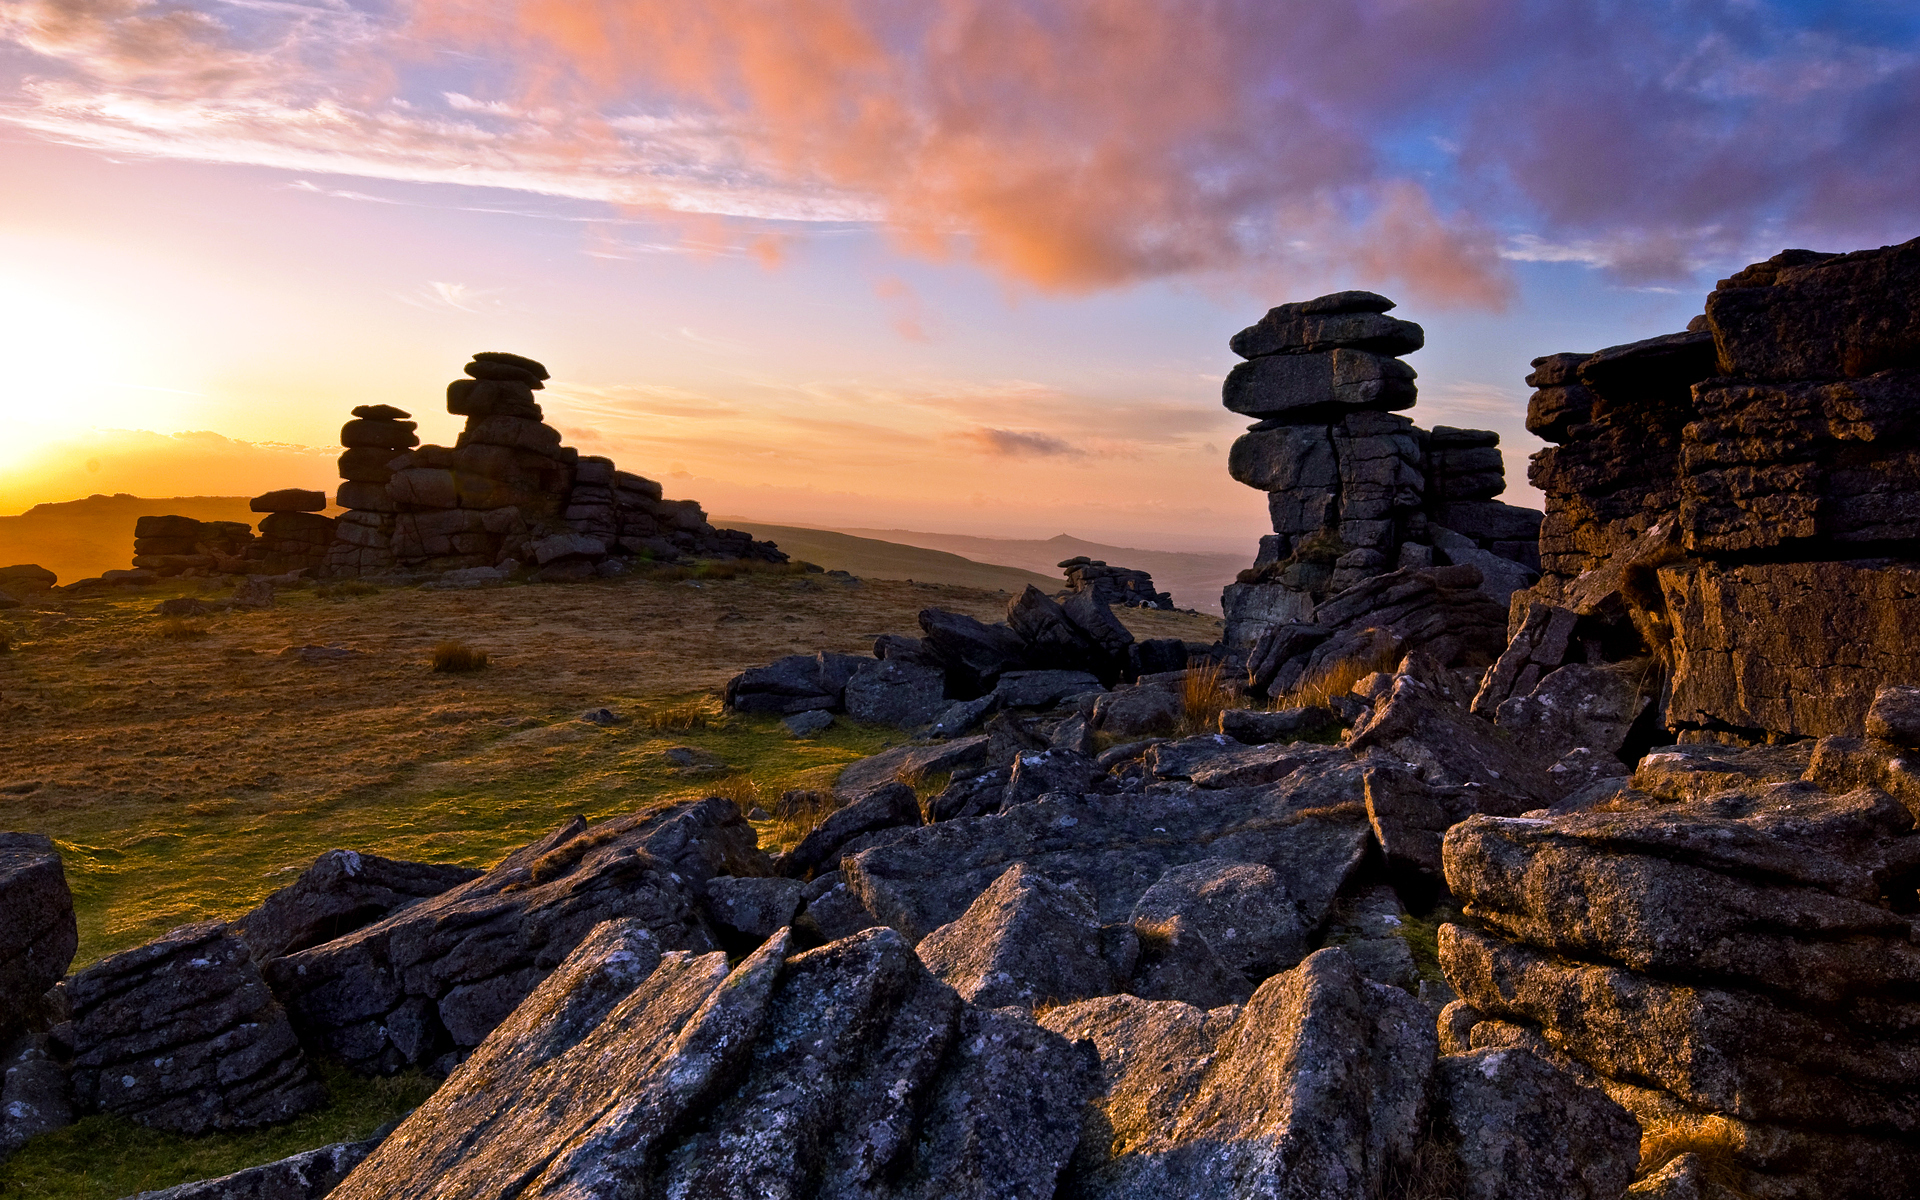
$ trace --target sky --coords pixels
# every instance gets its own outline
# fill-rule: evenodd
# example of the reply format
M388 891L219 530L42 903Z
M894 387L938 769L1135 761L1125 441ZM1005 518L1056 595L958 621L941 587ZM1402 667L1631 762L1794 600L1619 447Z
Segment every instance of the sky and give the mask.
M1226 477L1226 449L1245 424L1218 406L1229 336L1272 305L1356 286L1384 292L1427 331L1415 420L1499 430L1514 503L1540 504L1525 478L1528 360L1680 330L1718 278L1791 245L1846 251L1920 236L1920 5L1884 0L1829 4L1709 0L681 0L0 0L0 513L95 493L234 494L332 481L339 426L353 404L392 403L415 413L425 441L453 441L442 390L472 351L506 349L545 361L554 377L541 401L567 439L723 513L767 521L1093 539L1165 549L1248 549L1265 524L1265 498Z

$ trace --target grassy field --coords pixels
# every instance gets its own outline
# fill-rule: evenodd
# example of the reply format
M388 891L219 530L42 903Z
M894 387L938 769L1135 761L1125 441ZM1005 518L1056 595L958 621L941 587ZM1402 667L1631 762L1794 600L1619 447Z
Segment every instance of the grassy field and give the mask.
M1066 585L1061 571L1040 572L975 560L954 553L825 530L728 520L725 525L750 532L755 538L773 541L795 558L872 579L907 580L1018 593L1031 584L1053 594Z
M192 585L93 598L48 597L0 614L0 786L0 828L47 833L57 840L75 898L82 940L74 968L193 920L239 916L332 847L484 867L578 814L594 820L666 800L717 793L768 804L789 787L827 788L845 764L902 740L899 730L838 723L816 739L794 740L775 719L721 713L717 692L728 676L781 655L825 649L865 653L880 632L917 633L916 612L933 605L1000 620L1008 594L927 583L758 574L729 579L638 579L459 592L355 587L281 592L274 608L181 619L152 614L159 599L200 593ZM273 1131L182 1140L99 1115L33 1143L0 1169L0 1196L103 1200L241 1168L332 1141L361 1138L417 1103L426 1081L367 1081L330 1071L331 1106ZM1138 636L1217 637L1219 622L1186 614L1122 612ZM434 673L427 664L434 645L454 637L488 653L489 666L470 673ZM352 656L310 663L282 650L331 643ZM607 706L624 719L606 728L579 719L584 710ZM692 749L697 767L678 767L666 750ZM761 822L762 844L777 850L782 830Z

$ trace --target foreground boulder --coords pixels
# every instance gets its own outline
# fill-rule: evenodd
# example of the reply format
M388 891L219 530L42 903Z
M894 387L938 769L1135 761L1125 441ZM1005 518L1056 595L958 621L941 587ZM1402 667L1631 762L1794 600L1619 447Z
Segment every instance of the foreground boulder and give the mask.
M772 866L756 846L754 833L731 801L711 798L653 809L591 826L579 819L511 855L485 875L341 937L267 963L266 972L307 1042L363 1071L386 1071L462 1053L476 1046L600 921L618 917L636 918L665 947L707 952L716 946L698 903L706 882L718 874L766 875Z
M1412 1163L1425 1123L1437 1041L1430 1012L1402 991L1369 983L1343 951L1331 947L1266 982L1243 1008L1206 1012L1175 1002L1108 997L1052 1009L1041 1024L1067 1038L1091 1040L1099 1053L1105 1087L1094 1101L1063 1196L1089 1200L1233 1200L1285 1196L1331 1200L1371 1200Z
M1832 737L1816 745L1757 749L1677 748L1649 756L1612 808L1546 820L1473 817L1446 835L1445 876L1471 923L1441 929L1441 960L1450 981L1478 1017L1470 1044L1536 1044L1586 1071L1644 1122L1680 1129L1730 1129L1734 1160L1755 1191L1846 1197L1902 1195L1920 1162L1920 954L1913 922L1913 887L1920 870L1920 782L1893 748Z
M68 980L65 990L73 1019L54 1033L71 1049L73 1095L79 1109L117 1113L146 1126L188 1135L266 1125L318 1107L325 1098L283 1009L268 989L243 942L224 924L204 923L182 927L157 940L101 960Z
M0 833L0 1039L19 1026L24 1017L38 1006L40 997L64 976L78 945L77 928L71 897L60 858L50 838L27 833Z
M459 1070L332 1194L338 1200L492 1197L754 1196L759 1197L1049 1197L1079 1135L1080 1109L1093 1081L1086 1062L1066 1041L1013 1014L971 1007L926 972L897 933L874 930L789 959L785 935L777 935L730 972L722 953L662 952L652 935L630 920L599 926Z
M1491 1048L1440 1058L1436 1075L1435 1099L1441 1125L1455 1148L1461 1200L1619 1200L1632 1178L1639 1159L1640 1124L1599 1089L1588 1087L1525 1050Z
M966 999L986 1007L1017 1005L1030 1009L1042 1002L1063 1003L1117 991L1114 971L1102 954L1101 929L1092 900L1077 886L1056 884L1016 863L976 900L959 920L935 930L916 947L922 962Z

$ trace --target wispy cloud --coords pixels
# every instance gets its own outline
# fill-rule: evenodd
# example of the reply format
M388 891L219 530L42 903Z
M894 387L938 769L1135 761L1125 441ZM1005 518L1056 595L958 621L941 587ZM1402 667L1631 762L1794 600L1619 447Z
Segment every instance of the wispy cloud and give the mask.
M1498 307L1511 293L1511 263L1565 261L1602 269L1630 284L1662 284L1779 236L1854 240L1908 233L1920 184L1920 59L1911 22L1830 19L1777 0L1670 0L1623 9L1586 0L1343 0L1276 11L1269 0L1047 0L900 5L884 0L424 0L398 14L333 0L299 3L133 0L0 0L0 34L35 57L0 106L0 123L118 155L151 155L419 183L492 187L642 210L792 222L880 222L907 250L966 257L1027 284L1068 292L1201 272L1266 281L1308 272L1407 287L1428 302ZM925 317L902 299L893 318L904 337L926 336ZM587 248L608 258L661 252L656 240ZM777 261L783 238L743 239L737 250Z
M439 281L429 281L412 293L402 293L396 297L405 303L421 308L438 308L467 313L503 312L507 305L499 298L505 294L505 289L477 288L463 283Z
M992 428L979 428L966 431L959 436L981 453L1003 457L1037 457L1041 458L1079 456L1085 454L1063 438L1042 433Z

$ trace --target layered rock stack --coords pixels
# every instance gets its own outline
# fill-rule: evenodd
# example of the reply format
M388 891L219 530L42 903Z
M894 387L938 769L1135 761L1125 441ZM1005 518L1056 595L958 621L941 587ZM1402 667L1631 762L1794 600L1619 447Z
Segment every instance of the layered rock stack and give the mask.
M327 505L323 491L289 488L266 493L249 501L251 511L269 514L260 521L257 545L249 548L249 557L258 559L260 571L267 574L282 574L295 571L305 571L318 576L325 568L335 533L336 520L320 515Z
M1920 679L1920 397L1920 239L1898 246L1839 255L1792 249L1722 281L1688 331L1586 354L1555 354L1534 360L1528 428L1555 445L1535 456L1530 477L1548 496L1539 549L1544 580L1515 605L1508 667L1478 705L1489 708L1526 668L1654 655L1668 678L1662 723L1683 740L1761 741L1859 732L1876 686Z
M408 413L385 405L357 408L342 433L340 505L351 510L340 518L327 564L333 573L347 575L496 568L519 564L535 567L543 578L560 579L615 573L634 556L669 561L691 555L785 561L778 549L740 532L714 529L696 502L664 500L660 484L617 469L605 458L582 457L548 424L534 395L550 376L542 363L510 353L482 352L465 366L466 377L448 385L447 410L468 419L455 447L420 446Z
M1093 560L1086 556L1075 556L1057 564L1066 574L1068 593L1087 593L1103 604L1172 610L1174 606L1169 593L1156 591L1150 573L1142 570L1111 566L1101 560Z
M1263 539L1256 564L1223 595L1228 649L1245 654L1263 634L1291 624L1310 625L1315 605L1348 588L1389 571L1450 564L1478 566L1485 590L1497 600L1532 581L1538 514L1496 501L1506 482L1494 432L1441 427L1429 433L1395 411L1415 405L1415 371L1398 358L1424 346L1421 326L1388 316L1394 302L1373 292L1349 291L1280 306L1231 340L1232 350L1247 360L1230 371L1222 395L1226 408L1259 419L1232 447L1228 467L1234 479L1268 493L1274 533Z
M254 531L243 522L203 521L179 515L154 515L137 518L132 568L148 570L165 577L190 574L243 573L253 569L246 557L254 541Z

